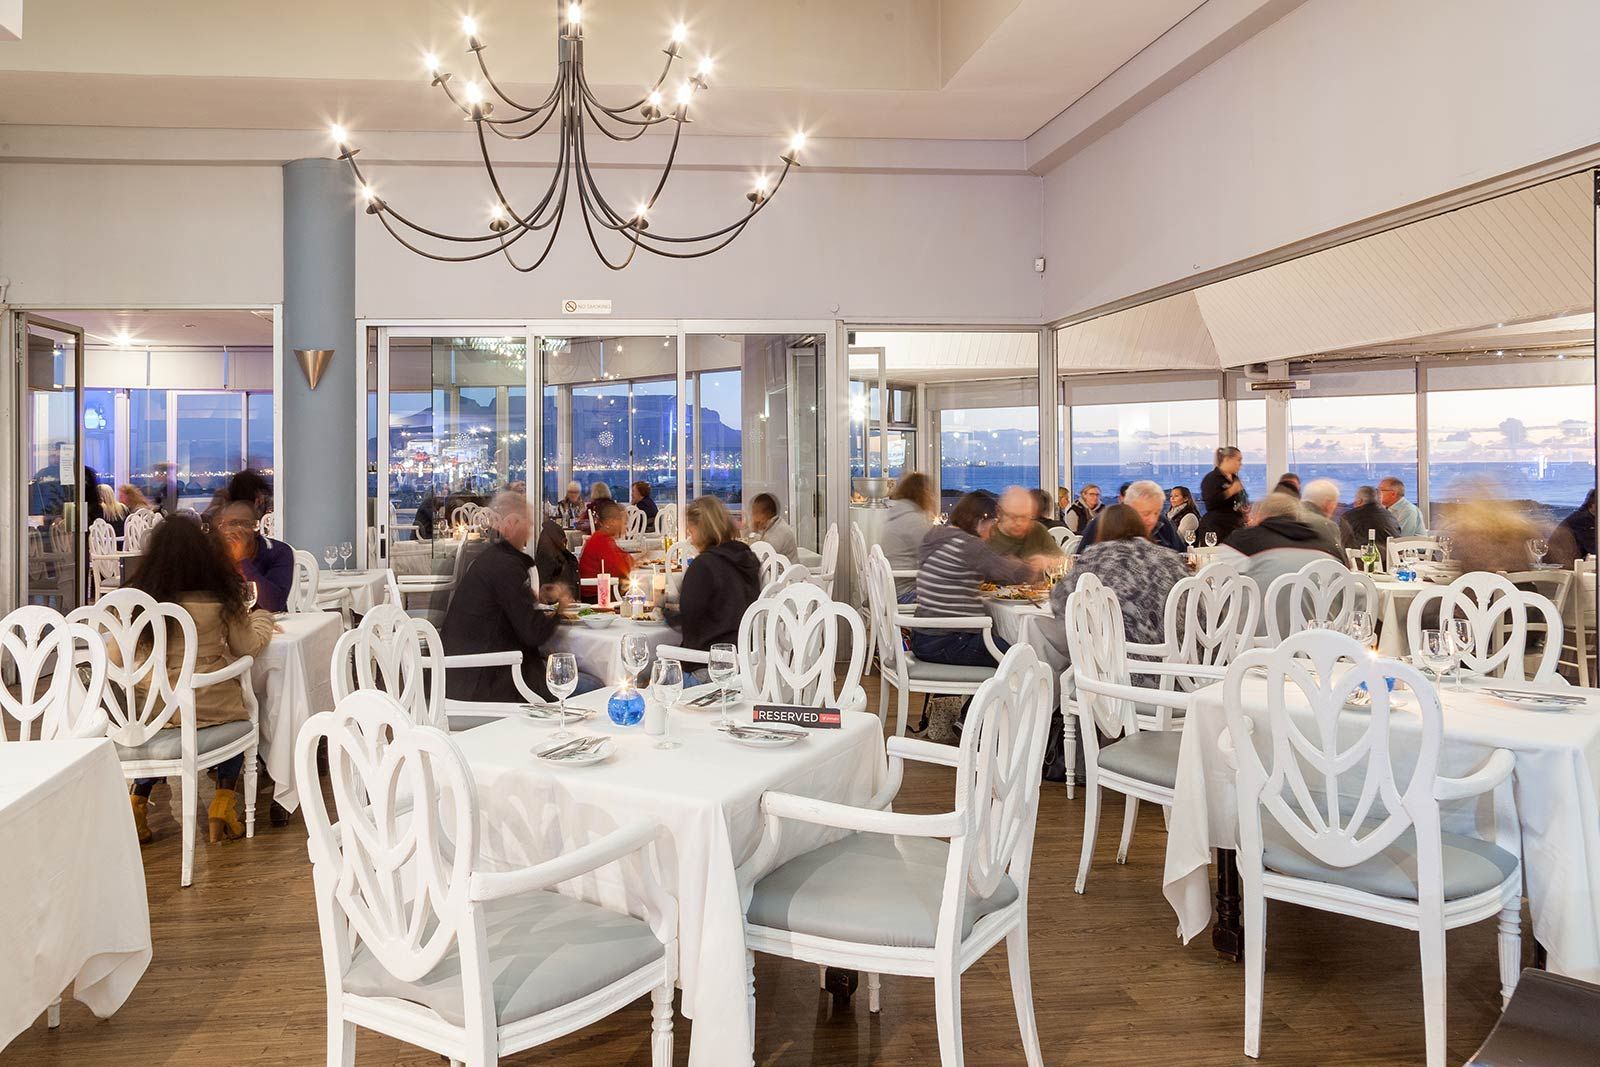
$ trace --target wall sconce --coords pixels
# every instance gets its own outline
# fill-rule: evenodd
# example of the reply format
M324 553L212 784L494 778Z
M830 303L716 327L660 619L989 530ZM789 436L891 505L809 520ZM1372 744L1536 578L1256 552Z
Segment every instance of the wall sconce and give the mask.
M329 365L334 354L335 349L295 349L294 353L311 390L315 390Z

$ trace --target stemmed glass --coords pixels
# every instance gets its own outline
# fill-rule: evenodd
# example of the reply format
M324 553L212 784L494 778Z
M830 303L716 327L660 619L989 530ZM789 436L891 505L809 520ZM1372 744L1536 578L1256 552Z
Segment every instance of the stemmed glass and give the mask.
M1438 538L1438 544L1441 554L1441 558L1442 562L1449 562L1452 556L1453 540L1450 536L1442 536Z
M1548 545L1547 541L1541 538L1533 538L1528 540L1527 544L1536 566L1542 564L1545 556L1548 551Z
M334 568L334 565L338 558L339 552L337 545L329 544L324 547L322 555L325 563L330 571Z
M1197 535L1195 528L1185 528L1182 532L1182 536L1191 551L1195 547Z
M720 709L721 713L720 724L725 727L731 724L728 710L726 681L734 677L738 671L737 654L735 645L730 643L715 643L709 649L708 674L719 687Z
M256 581L246 581L244 584L245 603L247 611L255 610L254 609L258 600L258 589Z
M1208 548L1216 547L1217 542L1217 535L1215 531L1208 531L1205 535L1205 543Z
M1456 661L1453 637L1447 630L1429 629L1421 632L1417 658L1420 665L1434 675L1436 686L1442 687L1443 672L1453 666Z
M683 687L683 671L680 661L665 658L655 660L651 680L651 693L663 709L663 737L654 745L658 749L668 750L680 747L680 743L669 738L666 732L669 728L671 710L676 706Z
M1462 678L1461 657L1473 650L1474 646L1469 621L1464 618L1453 618L1448 621L1448 630L1455 659L1453 668L1454 680L1453 688L1459 690L1465 688Z
M339 546L339 555L344 565L344 569L348 569L349 561L353 554L353 544L349 541L343 541Z
M1346 630L1347 634L1354 639L1370 652L1375 650L1375 627L1372 614L1364 610L1356 610L1351 613Z
M637 687L639 676L650 663L650 647L646 634L638 632L628 632L622 636L620 644L620 658L627 675L626 685L630 688Z
M546 662L546 681L548 689L558 697L560 712L560 728L550 736L552 740L564 740L573 736L567 728L566 710L565 701L577 687L578 673L575 655L567 651L550 654Z

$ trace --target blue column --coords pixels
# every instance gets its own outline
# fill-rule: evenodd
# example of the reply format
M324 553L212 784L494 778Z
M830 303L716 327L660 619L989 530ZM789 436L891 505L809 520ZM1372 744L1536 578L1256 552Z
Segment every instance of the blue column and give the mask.
M283 448L278 467L286 524L278 533L292 544L320 555L323 545L356 539L355 498L357 483L356 431L357 369L364 354L355 351L354 294L354 231L357 199L347 164L335 159L300 159L283 166L284 286L283 367ZM319 348L336 350L316 390L310 390L294 351Z

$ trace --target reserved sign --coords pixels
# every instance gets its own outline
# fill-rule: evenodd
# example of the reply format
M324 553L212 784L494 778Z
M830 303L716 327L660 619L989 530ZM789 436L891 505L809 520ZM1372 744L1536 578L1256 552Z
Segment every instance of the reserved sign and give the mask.
M841 713L836 709L805 707L801 706L757 705L754 709L753 721L757 723L785 723L811 729L836 729L841 727Z

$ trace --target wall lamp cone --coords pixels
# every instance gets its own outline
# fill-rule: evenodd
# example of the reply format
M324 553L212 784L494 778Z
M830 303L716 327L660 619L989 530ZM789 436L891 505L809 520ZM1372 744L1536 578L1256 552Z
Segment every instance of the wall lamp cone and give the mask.
M317 348L319 349L295 349L294 353L310 389L314 391L323 377L335 353L334 349Z

